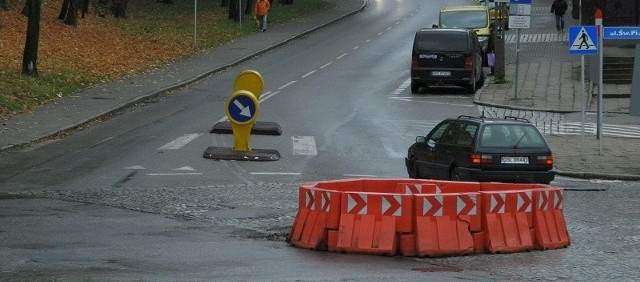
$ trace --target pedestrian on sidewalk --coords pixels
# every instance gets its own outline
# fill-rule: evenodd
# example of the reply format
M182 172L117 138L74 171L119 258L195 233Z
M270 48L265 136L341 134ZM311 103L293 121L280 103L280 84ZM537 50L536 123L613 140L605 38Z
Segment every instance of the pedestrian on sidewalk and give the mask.
M551 7L551 13L555 13L556 28L559 33L564 31L564 16L568 8L568 3L564 0L554 0L554 1Z
M267 29L267 17L270 7L270 2L267 0L257 0L255 5L254 12L256 16L257 16L260 24L260 30L264 33Z

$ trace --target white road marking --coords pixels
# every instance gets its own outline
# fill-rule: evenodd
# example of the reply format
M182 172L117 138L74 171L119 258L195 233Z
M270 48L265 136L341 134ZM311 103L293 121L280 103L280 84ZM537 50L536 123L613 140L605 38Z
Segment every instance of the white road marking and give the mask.
M202 173L148 173L147 176L187 176L202 175Z
M314 136L292 136L293 148L293 155L317 155L317 150Z
M311 75L317 71L318 70L315 70L311 71L302 76L302 78L305 78Z
M292 81L284 85L279 87L279 88L276 89L281 90L297 82L298 81L293 80L295 81Z
M341 59L349 53L344 53L342 54L336 58L336 60L340 60Z
M249 174L254 175L299 175L302 173L294 172L252 172Z
M191 167L187 166L182 166L184 167L181 167L173 169L175 171L195 171L195 169Z
M611 136L631 138L640 138L640 126L628 125L602 124L602 134L605 136ZM554 126L554 134L565 135L578 135L582 134L582 124L579 122L564 122L566 123L561 123L557 126L558 127ZM584 130L585 128L585 134L595 135L597 131L597 124L593 123L585 123Z
M320 69L322 69L332 64L332 62L329 62L325 64L321 66L320 65Z
M140 165L136 165L134 166L127 167L124 169L135 170L142 170L147 169Z
M519 42L522 43L537 43L558 42L568 42L568 34L564 33L564 34L551 33L549 34L521 34ZM517 38L516 35L511 34L505 36L505 44L513 44L517 42Z
M259 101L261 103L265 101L271 97L279 93L279 91L273 92L269 91L261 95Z
M159 148L157 149L160 150L176 150L181 148L185 145L202 135L203 134L186 134L166 144Z
M359 46L355 46L351 49L355 50L359 49Z
M391 93L392 96L396 96L401 94L403 92L409 87L411 83L411 79L409 78L406 80Z

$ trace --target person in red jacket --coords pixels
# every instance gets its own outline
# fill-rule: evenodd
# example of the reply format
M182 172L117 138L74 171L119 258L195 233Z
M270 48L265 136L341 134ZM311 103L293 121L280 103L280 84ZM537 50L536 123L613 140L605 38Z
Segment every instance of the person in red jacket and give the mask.
M259 20L260 24L260 30L264 33L267 29L267 17L270 7L270 2L267 0L257 0L256 2L254 11Z

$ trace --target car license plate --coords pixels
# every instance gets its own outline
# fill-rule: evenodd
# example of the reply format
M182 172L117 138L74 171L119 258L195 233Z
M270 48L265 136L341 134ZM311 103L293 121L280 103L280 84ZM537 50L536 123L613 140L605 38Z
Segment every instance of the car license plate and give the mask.
M432 71L432 76L451 76L451 72L449 71Z
M502 157L501 160L501 164L529 164L529 160L528 157Z

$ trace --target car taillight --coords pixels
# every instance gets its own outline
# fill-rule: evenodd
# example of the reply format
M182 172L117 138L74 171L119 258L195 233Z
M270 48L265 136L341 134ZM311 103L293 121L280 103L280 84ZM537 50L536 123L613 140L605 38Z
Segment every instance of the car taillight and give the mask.
M550 166L553 166L553 157L552 155L549 155L545 156L538 156L537 159L538 164Z
M492 162L492 156L490 155L485 155L473 154L475 155L471 155L471 163L474 164L491 164Z
M465 62L465 70L472 70L473 62L473 56L467 56Z
M411 68L417 68L418 66L418 58L415 54L413 57L412 55Z

